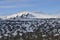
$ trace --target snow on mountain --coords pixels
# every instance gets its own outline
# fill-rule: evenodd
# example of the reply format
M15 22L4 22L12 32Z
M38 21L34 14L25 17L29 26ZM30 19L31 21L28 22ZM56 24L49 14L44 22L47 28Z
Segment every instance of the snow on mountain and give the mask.
M2 20L2 21L0 21L0 25L1 27L0 27L0 30L1 32L0 32L0 38L2 38L3 36L6 36L7 37L7 36L11 36L11 35L15 37L19 33L20 36L24 35L25 38L25 35L27 36L26 33L32 33L33 34L34 31L34 35L37 35L37 34L35 34L35 33L38 33L40 35L40 33L43 34L41 35L42 37L48 36L45 34L48 33L52 35L52 32L54 33L54 36L58 36L59 34L58 34L60 32L60 30L58 30L58 32L57 32L57 29L59 29L60 28L60 20L57 19L57 20L56 19L54 20L54 19L52 20L52 19L47 19L47 20L44 20L44 19L40 20L39 21L37 20L37 21L33 21L33 18L57 18L58 16L54 16L54 15L48 15L48 14L44 14L39 12L20 12L20 13L16 13L17 14L9 15L9 16L5 16L5 17L3 17L1 16L1 18L4 18L4 19L9 19L9 18L19 18L20 20L18 21L18 20L14 21L15 19L12 20L9 20L7 21L7 20ZM32 18L32 21L26 21L24 20L24 21L21 21L21 19L20 18L24 18L25 19L25 18ZM30 34L28 35L29 36ZM52 29L52 30L51 30ZM2 34L3 34L3 35ZM25 34L25 35L24 35ZM34 37L33 38L34 38Z
M50 15L37 12L28 12L24 11L26 12L21 12L14 14L3 17L3 19L7 19L16 17L20 17L31 18L57 18L59 16L54 15Z

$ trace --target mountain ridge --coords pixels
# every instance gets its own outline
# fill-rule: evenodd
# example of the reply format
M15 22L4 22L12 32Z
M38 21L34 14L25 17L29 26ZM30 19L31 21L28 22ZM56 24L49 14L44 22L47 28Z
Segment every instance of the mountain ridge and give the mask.
M31 12L26 11L22 12L18 12L18 13L6 16L4 16L2 17L1 15L1 18L6 19L17 17L17 16L20 17L23 15L26 16L28 14L30 14L26 17L29 18L59 18L59 16L46 14L41 13L37 12Z

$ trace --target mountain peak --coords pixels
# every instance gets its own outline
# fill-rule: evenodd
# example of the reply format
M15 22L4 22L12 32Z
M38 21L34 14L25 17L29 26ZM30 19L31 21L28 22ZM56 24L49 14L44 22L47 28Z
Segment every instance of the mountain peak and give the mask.
M39 12L35 12L23 11L25 12L21 12L14 14L7 16L3 17L6 19L13 18L19 16L17 17L28 18L57 18L57 16L53 15L44 14Z

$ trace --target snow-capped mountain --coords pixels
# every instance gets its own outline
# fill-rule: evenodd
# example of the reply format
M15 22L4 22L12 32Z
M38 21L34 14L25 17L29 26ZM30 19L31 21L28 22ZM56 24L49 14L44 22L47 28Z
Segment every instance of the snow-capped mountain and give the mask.
M44 37L49 37L50 38L50 36L52 37L53 36L54 38L60 35L60 18L58 18L58 16L54 16L54 15L48 15L48 14L44 14L39 12L27 12L25 11L25 12L20 12L12 15L14 15L4 16L3 17L1 16L1 19L0 19L0 38L2 38L2 39L4 38L6 39L5 37L7 37L8 40L8 36L9 38L14 37L14 39L19 37L19 40L20 40L20 38L24 38L22 40L25 40L25 37L27 39L29 38L30 39L32 37L34 40L36 37L38 39L41 40L40 38L44 38L45 39ZM40 18L45 18L45 19L40 19ZM39 18L38 21L37 18ZM49 19L46 19L46 18L49 18ZM6 20L3 20L3 19L6 19ZM10 20L11 18L12 20ZM4 18L2 19L2 18ZM21 20L23 20L21 21ZM19 20L18 19L19 19ZM36 20L35 20L36 19ZM49 36L48 36L49 35ZM38 38L39 37L39 38Z
M50 15L37 12L29 12L23 11L25 12L21 12L14 14L6 16L3 17L3 19L16 18L14 17L25 18L57 18L59 16L54 15Z

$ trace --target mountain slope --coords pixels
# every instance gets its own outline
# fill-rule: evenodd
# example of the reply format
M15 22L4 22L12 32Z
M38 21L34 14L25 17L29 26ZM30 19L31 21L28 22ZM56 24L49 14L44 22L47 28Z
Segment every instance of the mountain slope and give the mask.
M12 15L10 15L5 18L13 18L18 16L19 17L23 16L24 18L24 16L28 18L58 18L56 16L52 15L51 15L40 13L35 12L37 13L34 12L19 12L21 13L17 13Z
M25 18L57 18L58 16L45 14L37 12L28 12L24 11L26 12L21 12L14 14L7 16L6 16L2 18L7 19L17 17L22 18L20 17Z

